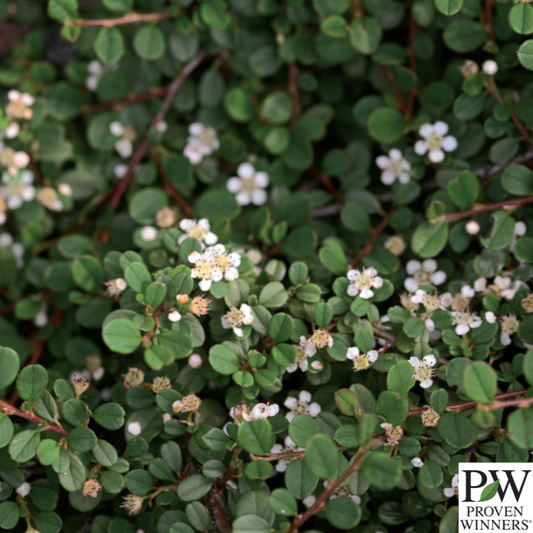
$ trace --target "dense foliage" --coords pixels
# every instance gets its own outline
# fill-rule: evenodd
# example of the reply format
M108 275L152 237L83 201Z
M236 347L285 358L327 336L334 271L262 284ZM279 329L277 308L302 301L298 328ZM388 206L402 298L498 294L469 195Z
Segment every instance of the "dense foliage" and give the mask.
M3 101L0 122L0 530L17 532L164 533L284 533L348 530L363 533L405 531L453 533L457 528L457 475L459 462L529 462L533 443L533 256L533 76L532 4L499 0L73 0L0 0L0 79Z

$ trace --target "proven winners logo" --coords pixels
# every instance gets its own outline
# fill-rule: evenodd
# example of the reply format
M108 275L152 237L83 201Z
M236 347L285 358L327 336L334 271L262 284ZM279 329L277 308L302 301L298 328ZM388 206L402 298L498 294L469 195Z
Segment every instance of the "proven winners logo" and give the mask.
M459 511L459 533L484 532L488 531L501 532L516 532L533 531L533 463L459 463L459 482L458 489Z

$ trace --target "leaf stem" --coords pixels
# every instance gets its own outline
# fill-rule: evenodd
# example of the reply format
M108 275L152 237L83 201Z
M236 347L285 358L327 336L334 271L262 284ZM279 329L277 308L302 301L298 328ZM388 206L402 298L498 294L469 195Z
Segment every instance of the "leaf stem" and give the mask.
M381 221L374 229L369 240L362 250L356 256L352 263L352 267L358 265L361 260L367 255L371 253L376 242L379 237L388 223L390 218L394 212L396 208L394 206L386 212Z
M322 184L339 203L343 204L343 196L341 192L336 188L329 177L313 165L308 169Z

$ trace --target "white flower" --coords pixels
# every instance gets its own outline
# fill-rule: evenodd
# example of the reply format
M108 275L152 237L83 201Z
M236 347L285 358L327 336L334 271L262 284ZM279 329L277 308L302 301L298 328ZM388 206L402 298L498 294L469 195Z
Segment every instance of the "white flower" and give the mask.
M435 311L444 307L443 305L442 298L436 293L429 293L429 294L419 288L412 297L411 295L411 301L417 305L422 304L425 308L427 313L431 313Z
M426 123L421 126L419 130L419 134L423 139L416 142L414 148L415 152L419 155L423 155L427 153L431 162L436 163L443 162L445 155L444 151L449 152L456 150L458 144L456 139L452 136L446 136L449 128L447 124L441 121L437 121L434 125Z
M271 448L270 453L275 454L286 454L304 450L304 448L298 447L292 440L288 435L284 441L284 447L280 444L276 444ZM278 461L275 468L279 472L285 472L288 465L295 458L290 457L286 458L283 458Z
M368 369L371 365L377 361L379 355L376 350L370 350L369 352L361 354L359 348L355 347L350 347L347 351L347 359L353 360L353 367L354 371L359 371Z
M411 463L414 467L419 468L421 468L424 464L424 462L418 457L414 457L416 458L411 459Z
M128 170L128 165L122 164L118 164L114 166L113 171L116 178L119 179L123 178L126 174Z
M104 367L100 366L102 367L97 368L92 374L93 379L96 381L98 381L104 377L105 371Z
M200 123L192 123L189 127L189 135L185 149L184 154L193 165L199 164L204 157L219 149L219 142L216 131L212 127L207 127Z
M492 76L494 76L498 71L498 66L495 60L487 60L482 64L482 68L485 74Z
M501 317L501 329L500 342L506 346L511 344L511 335L517 332L520 324L520 322L513 313L508 315Z
M382 278L377 275L377 270L372 267L365 268L361 271L354 269L348 271L347 276L348 280L352 282L348 285L347 292L348 295L354 297L358 295L363 299L370 299L374 294L372 288L379 289L383 284Z
M257 206L263 205L267 199L267 194L265 190L269 183L269 178L266 172L261 171L257 172L252 164L248 163L241 163L237 170L238 177L233 177L229 179L226 185L229 192L236 195L236 199L239 205L245 206L251 203Z
M312 358L317 352L317 347L315 343L311 339L307 339L305 336L301 336L299 346L296 346L297 350L297 355L295 363L287 368L287 372L291 373L295 371L299 368L305 373L308 369L308 358Z
M133 142L136 136L135 132L132 127L124 125L118 121L110 122L109 131L116 137L121 137L115 143L115 149L122 158L129 158L133 152Z
M48 323L48 316L46 311L46 307L42 307L44 308L36 314L33 320L35 326L41 328L47 325Z
M169 321L173 322L177 322L181 320L182 317L180 313L178 313L180 312L175 310L167 314Z
M406 278L404 282L404 286L408 291L413 292L417 291L421 285L430 283L436 286L443 284L446 280L446 274L442 271L437 271L437 262L433 259L427 259L421 263L419 260L410 260L406 265L407 274L411 277Z
M140 434L142 430L141 425L140 423L135 421L136 422L131 422L128 424L127 431L132 435L136 436L140 435Z
M470 329L474 329L482 325L482 319L474 312L470 312L469 310L463 311L457 310L452 312L455 327L455 331L457 335L463 335L468 333Z
M458 474L455 474L452 479L452 486L450 487L444 488L443 492L446 497L450 498L458 494L459 477Z
M251 312L251 307L247 304L242 304L239 309L233 307L224 315L221 318L222 325L224 329L233 329L234 333L239 337L243 337L244 333L240 326L249 325L253 322L254 318Z
M164 120L160 120L155 126L156 131L163 134L168 130L168 125Z
M518 281L513 282L510 277L506 276L499 276L499 275L494 278L494 284L489 287L492 291L504 298L509 300L513 299L517 291L520 287L520 282Z
M216 244L218 240L218 236L210 231L210 225L208 220L204 218L197 221L193 219L182 219L179 224L180 229L184 232L178 239L178 244L181 244L186 238L191 237L195 238L203 244L210 245Z
M381 179L382 182L387 185L391 185L396 179L402 184L410 182L410 174L411 164L405 159L404 159L401 151L397 149L391 149L388 156L384 155L381 155L376 158L376 165L382 170Z
M279 407L278 404L262 403L257 403L252 409L250 413L252 421L263 419L277 415L279 411Z
M140 235L142 239L143 240L147 242L151 242L155 240L157 238L158 232L157 228L156 228L152 226L144 226L141 230Z
M461 289L461 294L466 298L472 298L475 296L475 292L474 288L473 288L468 285L464 285Z
M0 142L0 164L8 169L9 174L16 177L19 176L20 171L26 168L31 160L27 152L21 151L16 151L12 148L7 146Z
M9 123L5 131L5 136L9 139L15 138L19 135L20 129L20 125L15 121L24 119L28 120L33 117L33 111L31 108L35 101L34 97L26 93L21 93L16 90L10 90L8 93L8 98L9 102L6 107L5 112L6 117L11 120L16 119Z
M88 65L87 69L90 75L86 78L85 83L87 89L92 92L96 91L100 77L104 73L105 69L104 64L97 60L92 60Z
M17 137L19 135L20 131L20 126L17 122L13 122L9 124L8 125L5 130L5 137L9 139L13 139Z
M465 228L467 233L471 235L475 235L479 233L480 229L480 225L477 221L471 220L466 224Z
M193 368L200 368L202 365L202 357L198 354L192 354L188 359L188 365L192 367Z
M379 426L385 430L385 434L387 438L386 444L392 446L396 446L404 435L404 431L401 425L397 425L399 426L394 426L389 423L381 423Z
M201 254L197 252L192 252L188 257L189 262L194 264L191 274L192 278L200 279L199 288L203 291L208 291L212 283L220 281L223 279L230 281L238 279L239 273L237 269L241 262L240 254L235 252L229 253L224 245L218 244L208 248Z
M332 500L336 498L342 497L351 499L355 503L359 505L361 502L360 496L351 493L347 485L338 487L329 497L329 500ZM326 489L330 483L326 480L323 484Z
M67 197L71 197L73 193L72 187L68 184L66 183L62 183L58 185L58 192L62 195Z
M489 323L491 324L496 322L497 318L495 314L491 311L487 311L485 314L485 320Z
M521 221L519 221L515 223L513 238L509 246L509 248L512 252L515 248L518 237L524 236L527 232L527 227L525 223Z
M17 268L22 269L24 266L24 259L25 249L23 244L14 241L14 239L12 235L6 232L0 234L0 247L9 247L13 253L17 264Z
M436 363L436 359L434 355L429 354L423 357L423 361L414 356L410 357L409 362L413 368L413 379L420 382L421 388L426 388L430 387L433 383L432 376L434 372L433 368Z
M23 498L24 498L29 494L31 490L31 486L29 482L25 482L16 489L16 493Z
M284 404L290 411L286 415L287 420L292 421L294 417L302 414L306 414L315 417L321 412L321 407L318 403L314 402L311 403L312 397L309 392L302 390L299 394L298 399L290 396L285 400Z

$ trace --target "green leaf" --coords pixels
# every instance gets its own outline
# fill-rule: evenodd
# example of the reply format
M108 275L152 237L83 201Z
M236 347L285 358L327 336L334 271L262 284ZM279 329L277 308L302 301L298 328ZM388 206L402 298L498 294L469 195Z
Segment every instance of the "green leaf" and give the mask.
M388 389L393 390L399 393L402 398L407 398L408 391L412 389L416 383L412 376L413 376L413 366L407 361L399 361L399 362L391 366L387 374L387 385Z
M125 52L125 47L122 33L118 28L114 27L108 28L102 26L93 44L95 53L102 62L110 64L116 63L121 59Z
M20 373L17 379L17 391L22 399L33 403L37 401L43 394L48 384L48 373L43 366L37 364L25 367Z
M390 391L382 391L379 396L376 405L376 414L383 416L388 422L395 426L400 425L406 420L409 409L409 405L407 400L401 398L396 392Z
M68 491L71 492L81 490L86 479L86 471L84 465L78 457L71 452L68 452L69 462L68 467L64 473L63 471L59 477L60 484Z
M166 284L159 282L154 282L149 284L146 288L144 292L144 300L146 304L153 308L158 307L164 300L166 295L167 289Z
M533 33L533 7L527 3L519 3L516 5L512 6L509 12L509 24L514 31L520 34L529 34Z
M479 500L477 501L479 502L483 502L491 500L497 493L498 492L499 484L499 479L497 479L497 480L489 484L484 487Z
M527 196L533 194L533 172L527 167L523 165L511 165L504 170L501 181L504 188L511 194L518 196ZM526 5L532 9L533 9L529 4L518 4L521 5Z
M334 15L327 18L322 22L321 27L321 31L327 35L333 37L342 38L348 35L348 27L346 19L343 16Z
M327 501L325 510L326 518L334 528L345 530L352 529L358 524L361 519L361 512L360 508L351 498L345 497L338 497Z
M18 505L14 502L10 501L5 501L0 504L0 527L5 530L10 530L14 528L17 524L20 518Z
M295 417L289 426L289 434L291 438L296 445L302 447L307 447L307 444L310 438L320 432L320 427L313 417L304 414Z
M125 477L125 482L126 486L131 493L136 495L143 496L149 493L152 489L154 485L154 478L150 474L150 473L144 470L131 470Z
M206 25L214 29L223 30L230 22L231 18L227 12L226 5L222 0L208 0L200 5L200 11L202 18Z
M118 403L107 403L99 406L93 413L94 420L100 425L106 429L111 430L117 430L123 426L125 413L124 409Z
M78 286L86 291L91 292L97 291L101 289L105 279L105 275L103 267L100 261L95 257L87 255L83 255L75 261L72 266L72 273L74 280Z
M263 518L255 514L246 514L234 519L232 533L271 533L271 527L269 523Z
M475 361L465 369L463 386L466 393L472 400L486 404L492 401L497 391L497 377L496 373L488 363L481 361Z
M135 34L133 41L133 46L136 52L142 59L149 60L155 60L160 58L165 52L165 39L161 30L157 26L147 25L140 28Z
M500 210L493 213L492 216L493 220L494 220L490 236L487 238L481 238L480 240L485 247L494 250L500 250L508 246L512 240L514 235L515 221L506 210Z
M367 55L371 54L376 50L382 35L382 29L378 22L373 17L362 17L364 18L355 19L350 26L350 40L354 48L359 52Z
M15 381L19 371L20 366L20 362L18 354L10 348L4 347L0 347L0 368L3 370L0 373L0 390L5 388Z
M319 258L323 265L330 271L338 275L345 275L347 268L347 259L345 253L337 242L333 241L319 250Z
M272 318L268 326L268 332L273 341L277 343L281 343L289 339L294 331L295 327L294 321L291 316L283 313L276 313Z
M457 448L465 448L474 443L477 438L477 430L470 420L465 416L461 414L449 413L445 413L440 418L438 426L438 432L450 446Z
M244 89L236 87L226 93L224 100L225 108L231 118L238 122L247 123L255 116L255 109L249 94Z
M401 472L401 463L395 458L389 457L386 453L373 451L365 454L362 459L362 465L361 470L363 474L373 487L382 490L392 490L400 480Z
M307 467L312 473L321 479L331 479L337 471L339 460L339 453L337 447L331 438L323 434L315 434L307 443L307 448L304 460Z
M48 4L47 12L50 17L51 18L61 23L66 23L70 19L75 19L77 15L78 7L78 0L50 0Z
M396 109L388 107L383 107L377 109L370 114L368 121L368 127L370 134L376 141L387 144L397 142L403 135L404 130L407 125L404 116Z
M146 267L141 263L137 262L133 262L127 266L124 272L125 279L131 289L132 289L139 293L144 293L151 281L151 277Z
M109 348L111 350L118 353L127 354L131 353L137 349L141 343L142 338L139 330L133 321L123 318L118 318L108 322L104 327L103 332L102 332L104 341Z
M283 285L279 282L270 282L262 289L259 298L259 303L265 307L270 308L274 308L281 307L285 304L288 299L288 293Z
M273 440L272 427L269 421L265 419L261 419L253 422L243 422L239 427L237 437L238 444L245 450L257 455L266 455L271 449Z
M13 424L8 416L0 412L0 449L6 446L10 443L14 433L14 428Z
M451 199L458 208L462 211L470 209L481 193L481 187L478 179L471 171L463 171L447 184L447 191Z
M348 202L342 210L340 216L342 224L348 229L355 232L363 232L369 230L371 227L370 217L361 204L354 202Z
M424 258L431 258L436 256L442 251L446 244L448 238L449 226L447 222L440 222L434 225L428 222L424 222L418 226L413 235L411 241L411 245L414 252Z
M285 124L290 121L293 111L293 103L289 93L286 91L275 91L267 96L263 101L261 111L268 122L277 125ZM282 221L285 218L281 217Z
M438 10L442 13L446 15L454 15L459 12L463 4L463 0L435 0L435 5Z
M68 436L67 441L69 445L74 451L79 452L87 452L92 450L95 446L97 441L95 433L91 429L84 427L78 427L70 431Z
M9 456L15 461L21 463L27 462L35 456L38 445L40 441L40 435L37 431L31 430L25 430L16 434L13 438L9 446Z
M224 345L215 345L210 349L209 356L209 361L214 370L224 375L230 375L239 370L240 368L240 361L237 355Z
M178 484L177 494L181 500L187 502L199 500L208 494L213 485L213 480L209 479L202 475L194 475L185 479Z
M509 437L513 443L517 445L520 448L526 450L533 450L533 407L529 407L526 409L515 409L509 416L507 420L507 428Z
M462 19L451 22L447 25L444 31L443 36L444 41L451 50L458 53L465 53L472 52L482 46L485 42L487 38L487 34L485 28L480 22L467 19Z
M282 488L278 488L273 491L270 496L269 502L272 509L276 514L283 516L293 516L297 514L298 510L298 506L296 500L292 494L286 489Z

